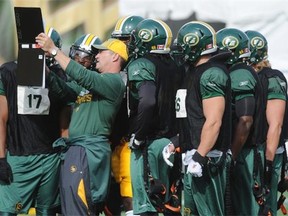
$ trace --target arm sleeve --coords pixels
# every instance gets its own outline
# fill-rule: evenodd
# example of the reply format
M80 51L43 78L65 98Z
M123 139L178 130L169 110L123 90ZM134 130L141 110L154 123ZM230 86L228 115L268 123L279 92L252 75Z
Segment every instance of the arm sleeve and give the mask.
M144 140L150 127L151 118L153 118L154 106L155 108L156 102L156 98L152 96L156 94L156 86L154 82L152 81L143 81L139 88L139 98L138 111L135 128L135 138L139 140Z
M239 119L242 116L253 116L255 112L255 98L253 97L245 97L245 98L238 100L235 103L236 114Z

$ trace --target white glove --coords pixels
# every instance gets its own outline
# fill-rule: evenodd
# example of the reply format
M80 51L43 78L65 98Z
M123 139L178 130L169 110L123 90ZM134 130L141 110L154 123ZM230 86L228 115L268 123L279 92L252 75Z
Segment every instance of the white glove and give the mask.
M185 164L185 166L189 164L192 159L193 156L197 150L196 149L192 149L192 150L186 152L183 159L182 160L184 166Z
M202 175L202 165L201 167L200 163L196 162L192 159L188 165L187 169L187 173L189 173L193 175L191 176L197 177L201 177Z
M143 142L144 141L140 141L136 139L135 138L135 134L132 134L130 139L129 144L130 149L138 149Z
M173 152L171 152L169 148L169 147L174 144L170 143L164 147L162 153L163 158L167 165L171 167L173 167L173 163L170 161L169 160L170 156L175 153Z

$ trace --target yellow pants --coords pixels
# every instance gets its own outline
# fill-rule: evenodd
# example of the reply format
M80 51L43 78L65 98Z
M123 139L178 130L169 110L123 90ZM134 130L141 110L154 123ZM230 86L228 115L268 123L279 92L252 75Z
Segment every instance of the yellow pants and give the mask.
M122 197L132 197L132 187L131 183L130 166L130 159L131 151L129 147L128 146L128 142L121 142L121 144L117 146L116 147L112 153L112 159L111 164L112 168L112 172L116 181L116 182L120 184L120 193Z

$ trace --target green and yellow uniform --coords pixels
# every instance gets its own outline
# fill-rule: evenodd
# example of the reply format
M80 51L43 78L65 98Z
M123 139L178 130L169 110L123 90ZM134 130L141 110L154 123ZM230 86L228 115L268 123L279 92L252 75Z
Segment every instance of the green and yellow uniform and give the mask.
M53 83L53 90L61 95L68 90L77 92L78 96L73 107L73 111L69 128L69 138L65 141L67 145L68 149L65 154L64 162L61 169L60 188L62 203L62 213L65 215L72 215L76 213L86 215L100 210L100 206L106 199L110 176L111 149L110 144L108 139L112 129L111 128L123 97L125 86L119 73L98 73L87 69L71 60L66 69L66 73L75 81L67 84L58 79L52 73L49 78L51 83ZM55 145L65 145L60 139ZM70 98L72 103L74 98Z
M205 156L209 158L209 163L203 166L203 175L200 177L194 177L189 173L184 173L184 215L224 215L224 196L226 188L226 168L227 164L226 157L226 152L229 147L231 139L229 129L231 127L230 118L230 79L226 68L212 61L210 61L194 68L190 68L186 73L185 83L182 90L186 90L187 94L185 98L185 102L181 104L181 97L175 99L179 102L180 110L185 110L181 117L180 142L181 151L187 154L188 151L198 148L200 141L201 132L205 121L202 104L202 100L217 97L225 97L225 110L222 119L222 124L219 135L215 144L209 153ZM182 109L184 105L186 109ZM188 169L186 165L185 170Z
M259 211L260 207L256 199L258 199L256 193L263 188L263 179L264 147L265 138L263 129L263 122L265 113L263 107L264 107L263 100L263 92L257 75L253 69L244 63L238 63L231 67L230 71L232 95L232 105L233 131L232 133L233 139L244 139L241 137L235 137L239 129L237 126L239 119L243 116L251 116L253 119L253 123L249 131L246 130L247 139L244 141L243 146L237 157L233 170L231 183L232 202L235 215L257 215ZM240 110L243 109L248 109L248 107L254 110ZM249 103L253 103L253 105L249 105ZM246 101L242 103L241 101Z
M277 215L277 201L278 193L277 188L280 177L283 160L283 154L285 154L284 147L284 143L287 138L287 125L288 123L286 118L284 117L281 135L280 138L278 148L276 151L276 154L273 161L272 170L271 186L269 194L267 194L266 199L266 204L270 211L272 215ZM268 100L278 99L282 100L287 101L287 82L285 76L279 71L274 69L268 68L264 68L258 73L262 84L265 91L265 98L266 104ZM265 128L267 134L267 128L268 123L266 121ZM286 106L286 111L285 115L287 118L287 103Z
M148 55L135 60L128 66L129 96L130 119L129 120L130 134L135 134L135 138L144 142L139 149L132 149L131 154L131 174L133 197L133 214L142 214L163 211L159 209L159 202L163 204L167 201L170 194L169 189L169 175L171 168L167 165L163 159L162 152L163 148L171 142L170 139L174 134L175 130L164 120L170 120L173 126L173 116L175 116L174 101L176 91L173 86L177 85L177 80L173 78L178 70L176 65L168 55L163 55L163 60L158 56ZM166 189L166 194L160 195L161 199L155 200L154 195L149 194L149 188L153 186L153 180L159 180ZM160 77L166 75L167 86L162 85L165 81ZM161 96L161 91L165 91L167 99ZM165 101L168 102L164 107L163 105ZM165 107L166 111L161 109ZM168 129L166 132L164 129ZM173 156L171 158L173 162Z

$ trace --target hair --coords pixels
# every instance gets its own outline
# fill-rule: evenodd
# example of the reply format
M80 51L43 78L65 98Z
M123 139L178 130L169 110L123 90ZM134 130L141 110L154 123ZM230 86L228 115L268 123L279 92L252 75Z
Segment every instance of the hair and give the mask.
M120 59L120 63L121 69L122 71L126 66L128 61L125 61L119 54Z
M256 72L260 71L264 68L269 67L267 68L271 68L271 64L267 58L266 60L264 60L260 62L257 64L253 64L252 66L255 70Z

